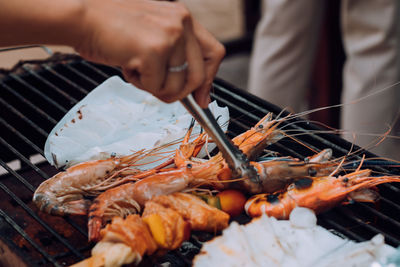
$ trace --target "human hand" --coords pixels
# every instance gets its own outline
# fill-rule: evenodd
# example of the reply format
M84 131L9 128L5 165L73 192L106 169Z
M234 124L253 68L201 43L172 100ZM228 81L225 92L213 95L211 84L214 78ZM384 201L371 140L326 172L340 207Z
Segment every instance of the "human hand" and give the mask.
M166 102L171 102L181 99L193 91L197 102L204 108L209 104L209 91L214 77L226 50L217 40L192 18L187 9L181 3L143 0L85 0L86 10L82 24L83 38L77 43L75 48L83 57L96 62L122 67L125 78L136 86L149 92ZM187 70L176 72L167 71L171 67L180 66L186 62L189 64Z

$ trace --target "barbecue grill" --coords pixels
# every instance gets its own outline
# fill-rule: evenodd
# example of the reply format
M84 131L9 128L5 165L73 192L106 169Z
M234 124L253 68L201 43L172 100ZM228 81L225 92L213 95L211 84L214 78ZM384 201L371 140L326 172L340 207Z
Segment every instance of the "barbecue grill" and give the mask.
M88 93L106 79L113 75L122 75L119 69L89 62L75 55L56 54L45 60L20 62L11 70L0 72L1 108L0 164L6 171L0 177L0 266L62 266L72 264L89 256L92 245L87 242L86 217L57 217L39 212L31 200L34 191L39 184L59 171L44 161L33 163L32 156L39 154L43 156L43 147L48 134L68 110ZM383 234L387 243L394 246L400 246L400 201L398 197L400 188L398 184L384 184L379 187L381 198L376 205L359 203L335 208L318 216L318 224L339 234L357 241L364 241L379 233ZM215 79L212 97L221 106L229 106L231 118L228 135L232 137L248 129L268 112L281 113L281 109L219 79ZM287 138L268 148L281 154L303 158L325 148L332 148L336 158L342 156L355 149L350 143L331 133L324 133L321 129L308 121L290 120L284 128L299 139L302 145ZM148 257L142 262L142 266L190 266L192 259L199 251L203 242L212 238L213 234L196 233L178 249L160 257ZM399 174L399 168L391 167L389 162L379 161L379 166L373 167L373 171ZM17 159L22 167L14 170L7 163ZM364 153L368 157L375 156L365 150L350 157L356 160ZM243 215L235 219L243 224L250 219Z

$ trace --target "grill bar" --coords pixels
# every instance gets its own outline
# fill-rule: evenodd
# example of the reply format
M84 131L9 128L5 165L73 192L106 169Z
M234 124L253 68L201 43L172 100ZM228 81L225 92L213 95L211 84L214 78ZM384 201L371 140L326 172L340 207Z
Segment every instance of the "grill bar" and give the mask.
M102 71L98 68L97 68L85 61L80 61L80 63L81 63L86 67L87 67L95 72L101 76L105 79L109 78L109 75L108 75Z
M30 162L30 160L25 157L17 150L9 144L1 137L0 138L0 143L7 147L12 153L16 155L18 159L19 159L27 165L29 166L36 172L44 178L46 179L51 178L39 168L35 165ZM32 187L29 183L29 189L33 192L34 190L33 185Z
M319 216L321 217L319 218L323 218L324 223L328 225L327 229L331 228L336 229L340 231L340 233L345 233L345 238L346 236L348 237L359 242L365 241L366 239L355 233L350 231L338 223L323 214Z
M7 84L4 83L0 83L0 85L4 88L10 93L14 95L14 96L33 109L38 112L41 116L45 118L53 124L55 125L58 122L53 118L49 115L49 114L45 112L40 108L35 105L30 101L26 98L20 94L14 89L10 88Z
M343 207L340 207L336 210L339 210L341 216L345 217L348 221L352 221L356 226L357 224L357 228L362 228L373 233L373 236L380 233L381 234L385 236L385 241L391 243L396 244L400 244L400 240L396 238L392 235L387 233L385 229L379 229L373 226L370 221L365 221L362 219L360 219L364 216L354 216L357 215L357 210L354 209L352 210L347 209ZM361 203L357 203L357 206L361 206Z
M387 222L392 224L396 227L400 228L400 223L397 221L393 219L388 216L383 214L375 209L363 203L359 203L359 205L363 207L364 209L368 210L368 212L374 215L380 219L383 220L387 221Z
M45 100L50 104L60 110L61 112L66 113L68 110L64 108L53 100L37 89L32 86L26 82L21 78L13 74L10 74L10 77L17 81L21 84L28 89L29 89L34 92Z
M0 160L0 165L16 178L27 188L32 192L34 192L35 188L20 175L8 166L4 161Z
M7 215L4 211L0 209L0 216L2 216L9 225L13 228L26 240L42 255L50 262L55 266L57 267L61 267L63 265L58 264L56 260L44 250L20 227L17 223L12 220L12 218Z
M391 208L395 209L395 211L396 209L398 213L396 214L400 214L400 205L398 205L392 201L391 201L388 199L382 196L380 197L380 201L384 202L391 206Z
M20 118L28 124L38 132L45 137L47 137L48 134L40 127L37 124L30 120L24 115L19 111L11 105L6 102L2 99L0 97L0 103L7 107L10 110Z
M0 137L0 143L6 146L13 153L23 162L32 169L40 175L46 180L50 177L39 168L33 164L25 157L14 148L7 143L4 139ZM4 161L0 160L0 165L4 168L11 174L15 177L26 187L33 193L35 188L21 176L16 172L9 167ZM64 219L76 229L87 239L87 231L82 228L69 218L65 217ZM33 217L42 225L53 235L57 232L41 220L37 217ZM16 195L11 194L11 191L5 190L6 186L3 184L1 184L0 187L9 195L21 205L21 202L16 199ZM31 211L27 206L21 206L29 213L35 214ZM69 248L73 247L66 241L60 241ZM58 239L61 237L57 234L54 236ZM79 257L84 257L80 254L78 254ZM35 247L38 245L36 243ZM30 240L27 241L30 242Z
M395 238L391 235L384 232L383 232L370 224L367 223L358 218L352 217L350 217L348 218L362 225L369 230L375 233L376 234L380 234L384 235L386 242L400 244L400 240L396 238Z
M72 104L75 104L79 101L77 100L55 85L46 80L26 66L23 66L22 68L34 77L44 84L55 90L55 91L61 95L66 99Z
M34 149L34 150L43 156L44 154L43 150L41 149L32 142L25 136L23 135L8 123L2 118L0 118L0 122L3 123L1 124L11 131L14 135L19 137L21 139L28 145Z
M43 220L39 218L37 214L30 208L18 197L12 192L2 183L0 181L0 188L6 193L15 201L33 218L42 226L49 232L61 243L67 248L77 257L82 260L84 257L81 253L74 248L68 241L57 233L53 228L46 224Z
M79 64L70 64L69 66L77 72L80 72L82 77L83 77L87 80L92 80L95 85L96 86L97 86L103 81L107 78L110 76L102 76L105 75L102 71L98 70L94 71L93 69L98 69L96 68L89 68L83 63L87 63L84 61L80 61ZM98 81L97 81L94 79L98 79Z
M46 64L45 63L44 67L46 70L47 71L60 79L64 82L66 83L73 88L77 89L79 92L85 95L89 93L90 92L86 90L71 80L67 78L63 75L56 71Z
M234 109L239 112L247 116L256 121L258 121L262 118L258 116L257 116L242 108L237 105L230 103L232 102L227 101L215 94L211 94L211 95L214 99L218 100L218 102L222 103L222 106L227 106ZM247 126L246 128L248 129L249 127Z
M385 187L391 190L396 192L398 194L400 193L400 189L393 185L389 184L383 184L382 187Z
M17 158L23 162L32 169L40 175L43 179L47 179L51 177L48 175L35 165L33 164L13 147L7 143L4 139L0 137L0 143L4 145L13 153L17 156ZM4 161L0 160L0 165L19 180L26 187L33 193L35 189L30 183L16 172L9 167ZM84 236L87 238L87 231L82 228L69 218L68 217L64 217L65 220L70 224ZM41 150L42 154L43 156L43 150L42 152Z
M99 84L96 82L92 79L80 72L74 68L69 64L66 64L65 66L66 68L82 78L91 83L92 85L96 86Z

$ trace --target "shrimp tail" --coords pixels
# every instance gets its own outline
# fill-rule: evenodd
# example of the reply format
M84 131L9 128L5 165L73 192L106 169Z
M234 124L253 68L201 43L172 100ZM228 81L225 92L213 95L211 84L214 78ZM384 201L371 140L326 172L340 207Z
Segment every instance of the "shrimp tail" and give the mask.
M94 241L98 241L100 238L100 231L102 227L102 219L99 217L93 217L89 219L88 224L88 238L89 242Z
M98 241L100 237L100 232L105 222L111 221L112 218L116 217L120 217L124 218L131 214L135 214L140 212L141 208L137 202L132 199L124 199L115 199L111 204L110 202L108 207L100 208L95 204L91 206L88 218L88 237L89 241Z

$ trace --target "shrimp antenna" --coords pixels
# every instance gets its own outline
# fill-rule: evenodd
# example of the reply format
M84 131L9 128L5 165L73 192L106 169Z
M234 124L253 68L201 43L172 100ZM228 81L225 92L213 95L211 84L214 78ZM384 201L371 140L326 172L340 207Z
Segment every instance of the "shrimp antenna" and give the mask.
M286 107L282 109L276 116L275 120L279 120L281 119L281 115L282 117L283 115L282 119L283 118L288 117L290 117L292 115L292 111L288 110L290 109ZM286 112L290 114L283 116L284 113Z
M342 166L346 158L345 155L335 170L330 174L329 175L330 177L337 173Z
M400 84L400 81L385 87L370 94L351 101L349 102L332 105L313 109L302 112L296 113L298 114L290 115L291 116L286 119L296 118L320 111L333 108L339 108L343 106L350 105L357 103L367 98L381 93L387 90ZM285 110L288 110L288 108L284 108L278 116ZM400 112L398 112L398 116L396 117L400 116ZM396 120L396 119L397 118L393 119Z
M365 158L365 154L363 154L362 158L359 165L356 170L355 172L356 172L360 171L361 167L363 164Z

